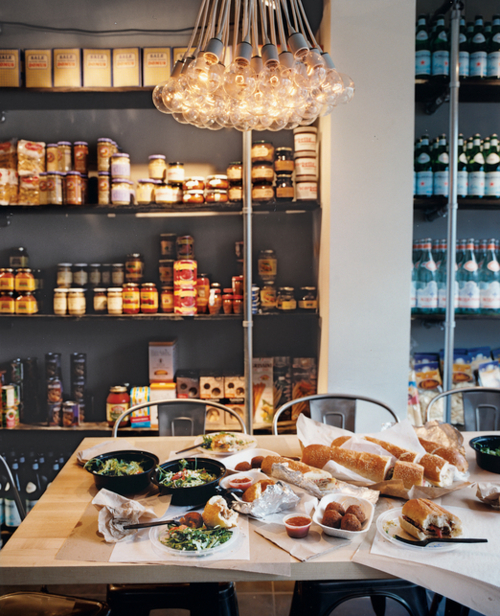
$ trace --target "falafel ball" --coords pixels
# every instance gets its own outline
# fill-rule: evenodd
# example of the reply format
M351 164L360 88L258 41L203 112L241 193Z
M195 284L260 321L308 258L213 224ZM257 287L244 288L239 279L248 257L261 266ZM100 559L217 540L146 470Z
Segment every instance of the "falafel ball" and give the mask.
M322 520L322 524L329 527L334 528L340 528L342 519L343 519L342 515L337 511L331 509L325 512Z
M356 516L361 524L365 523L366 517L366 516L361 506L359 505L350 505L346 511L346 513L352 514Z
M337 511L341 514L342 517L346 513L345 509L341 503L334 501L326 505L325 512L330 510Z
M252 468L260 468L264 459L264 456L256 456L251 459L251 464Z
M235 466L235 470L245 472L251 470L252 468L251 464L245 461L239 463Z
M346 515L342 517L340 529L355 532L360 531L362 527L361 523L355 515L351 513L346 513Z

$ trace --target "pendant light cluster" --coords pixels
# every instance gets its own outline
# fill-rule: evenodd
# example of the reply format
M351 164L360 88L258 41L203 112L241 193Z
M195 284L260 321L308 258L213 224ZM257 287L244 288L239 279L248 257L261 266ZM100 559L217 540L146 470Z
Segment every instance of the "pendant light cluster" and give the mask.
M159 111L172 115L179 122L213 130L231 127L241 131L254 130L266 130L277 131L311 124L320 116L329 114L336 105L349 102L354 96L354 84L348 76L337 71L328 53L321 50L310 28L301 0L202 0L201 5L187 50L182 59L175 64L170 79L157 85L153 92L153 103Z

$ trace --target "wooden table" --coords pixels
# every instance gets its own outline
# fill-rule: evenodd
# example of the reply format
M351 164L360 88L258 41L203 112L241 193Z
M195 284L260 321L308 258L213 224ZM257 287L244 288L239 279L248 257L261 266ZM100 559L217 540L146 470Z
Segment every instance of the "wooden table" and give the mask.
M96 492L92 476L78 465L74 453L52 484L0 553L1 577L3 584L32 584L151 583L196 581L242 581L291 579L274 575L242 571L166 565L168 571L156 564L138 564L56 560L56 554L80 519ZM259 550L280 550L282 559L290 559L292 580L344 579L351 580L386 578L391 576L375 569L350 561L361 540L371 541L376 528L374 523L369 533L347 546L306 563L298 562L251 530L251 561L259 563ZM192 438L154 437L126 438L137 447L156 453L162 462L168 458L169 452L192 444ZM258 446L289 456L300 456L300 448L296 436L257 436ZM467 447L472 481L495 481L499 477L483 471L476 466L473 452ZM470 491L462 490L449 495L449 504L465 507L476 506L470 502ZM85 449L107 439L102 438L86 438L78 449ZM474 434L470 433L464 436L466 444ZM448 496L442 503L448 504Z

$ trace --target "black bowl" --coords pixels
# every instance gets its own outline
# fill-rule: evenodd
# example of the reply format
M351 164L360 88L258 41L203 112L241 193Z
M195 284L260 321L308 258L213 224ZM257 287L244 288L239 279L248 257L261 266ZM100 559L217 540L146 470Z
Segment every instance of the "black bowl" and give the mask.
M210 497L216 494L219 482L226 473L226 467L220 462L214 459L199 457L184 458L187 462L186 469L204 468L209 472L216 475L216 479L208 483L198 486L179 488L165 486L159 483L158 476L158 471L152 476L152 482L158 486L160 493L165 494L172 494L171 504L178 506L185 506L201 504L205 504ZM169 461L160 465L162 470L175 472L181 469L180 459Z
M500 473L500 456L488 454L480 451L480 447L485 446L492 449L500 449L500 436L494 435L485 435L470 440L469 445L476 451L476 463L483 469L495 473Z
M88 466L94 460L99 460L103 461L114 458L127 461L145 461L145 471L134 475L112 476L100 475L93 470L88 468L85 469L92 474L94 478L95 484L98 489L104 488L122 495L126 495L137 494L144 491L150 484L152 476L159 462L159 458L150 452L134 450L122 450L98 455L87 463Z

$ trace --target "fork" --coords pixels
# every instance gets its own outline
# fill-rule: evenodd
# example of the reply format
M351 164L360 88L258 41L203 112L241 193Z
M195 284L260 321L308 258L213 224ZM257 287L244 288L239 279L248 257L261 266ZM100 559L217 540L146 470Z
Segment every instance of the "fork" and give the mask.
M395 535L395 539L407 544L417 546L423 547L429 544L434 542L453 543L485 543L489 541L484 538L448 538L427 538L423 540L410 540L397 535Z

